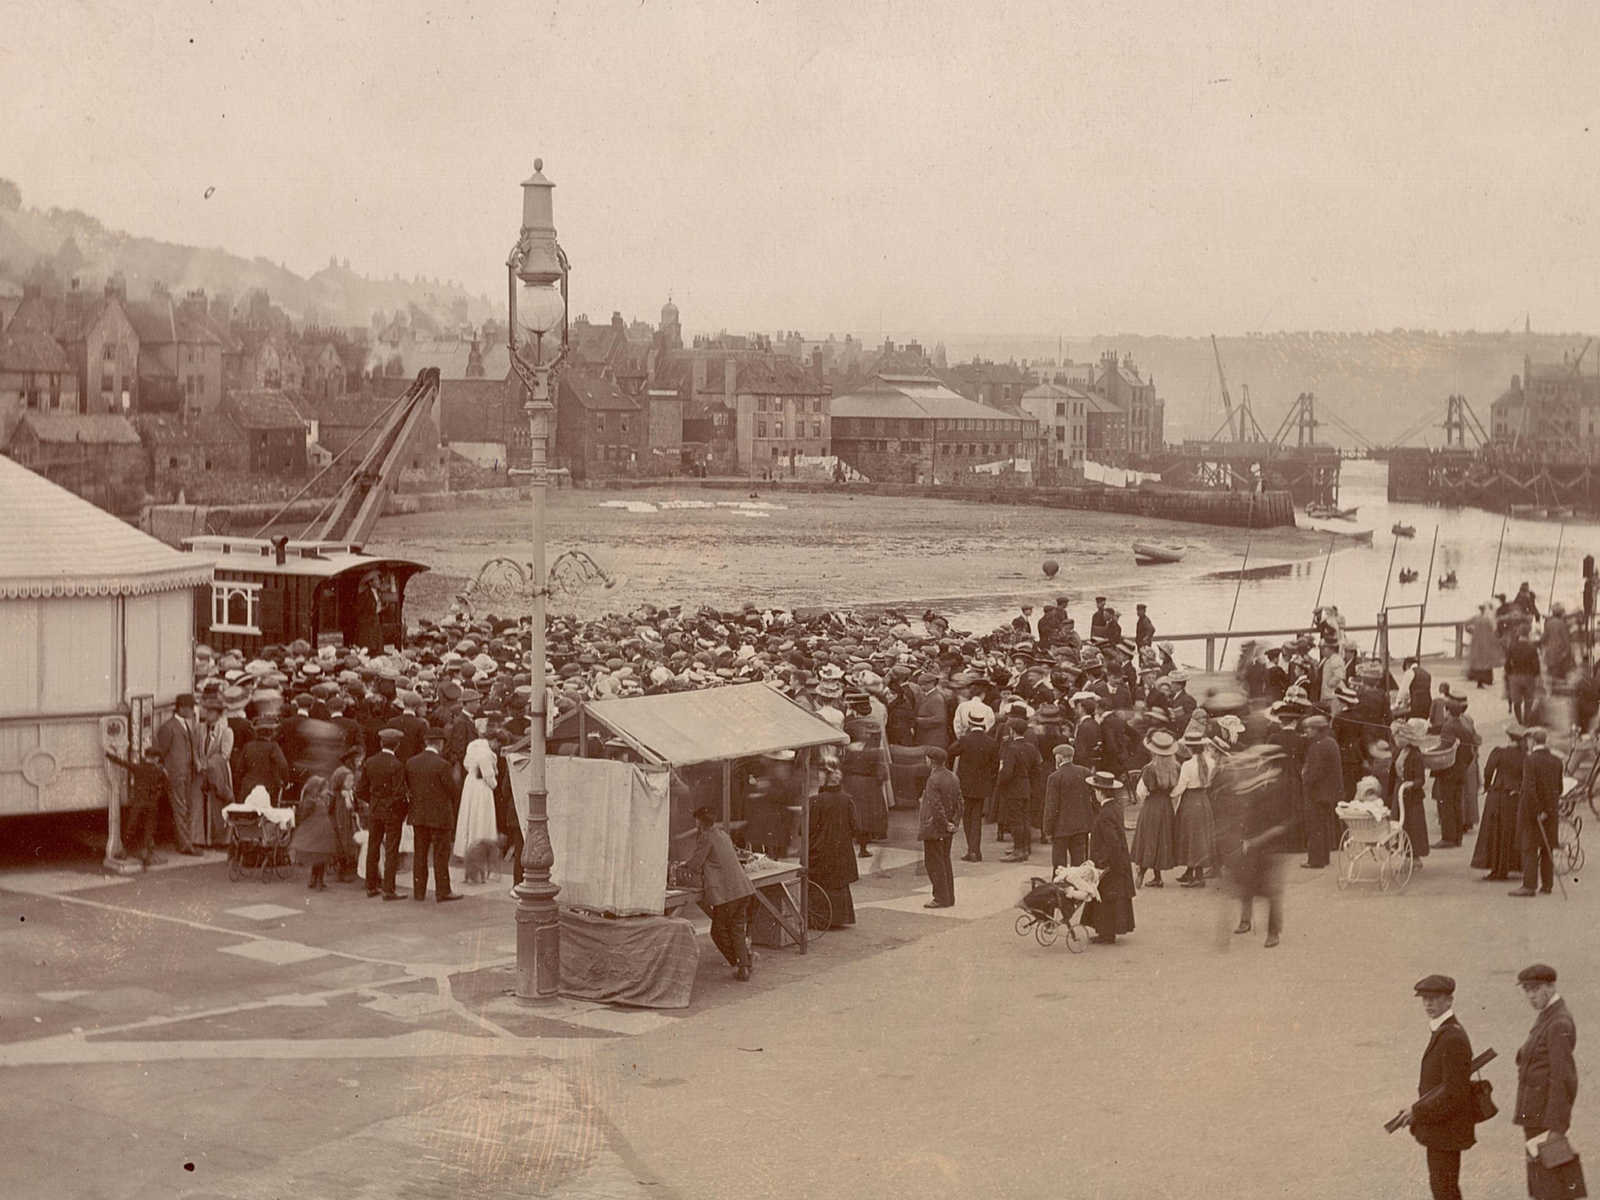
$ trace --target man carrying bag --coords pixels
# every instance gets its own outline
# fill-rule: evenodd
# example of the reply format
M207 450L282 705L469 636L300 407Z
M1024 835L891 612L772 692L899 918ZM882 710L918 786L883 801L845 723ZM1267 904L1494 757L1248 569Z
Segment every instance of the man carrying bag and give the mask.
M1517 1053L1518 1091L1514 1122L1522 1128L1527 1156L1528 1194L1536 1200L1569 1200L1587 1195L1579 1158L1566 1138L1579 1082L1573 1055L1576 1039L1575 1021L1555 988L1557 974L1552 967L1536 963L1519 972L1518 982L1538 1016L1525 1042Z

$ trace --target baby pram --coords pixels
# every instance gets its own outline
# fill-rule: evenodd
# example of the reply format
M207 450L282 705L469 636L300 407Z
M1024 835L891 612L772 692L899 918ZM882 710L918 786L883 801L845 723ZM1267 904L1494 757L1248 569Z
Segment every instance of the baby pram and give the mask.
M259 870L263 882L269 882L275 873L279 879L287 879L291 872L290 840L293 828L293 810L271 806L264 789L257 786L246 800L225 806L221 813L229 832L229 880L237 881L247 873Z
M1031 932L1041 946L1050 946L1064 931L1068 951L1081 954L1087 947L1087 938L1081 926L1081 908L1085 901L1098 898L1097 884L1102 872L1090 861L1079 866L1058 868L1051 879L1031 877L1029 889L1017 903L1021 911L1015 923L1015 932L1022 937Z

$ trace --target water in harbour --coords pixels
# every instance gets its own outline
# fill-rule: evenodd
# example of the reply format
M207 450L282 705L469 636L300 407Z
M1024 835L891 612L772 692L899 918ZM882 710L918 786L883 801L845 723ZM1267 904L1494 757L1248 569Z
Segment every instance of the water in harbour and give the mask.
M1387 465L1381 462L1353 461L1343 466L1340 503L1360 508L1350 530L1373 529L1371 546L1338 545L1332 555L1289 563L1287 575L1244 580L1213 578L1211 563L1200 569L1188 562L1141 570L1134 585L1118 589L1109 602L1119 610L1125 634L1132 636L1135 603L1145 602L1161 636L1227 630L1237 589L1237 610L1230 627L1242 631L1307 627L1320 586L1323 604L1336 604L1349 625L1371 624L1384 600L1386 579L1391 624L1414 619L1426 593L1428 620L1466 620L1494 590L1513 595L1522 581L1528 580L1544 613L1552 595L1574 610L1582 599L1582 558L1600 548L1600 527L1588 520L1557 521L1510 518L1476 509L1389 503L1386 498ZM1017 615L1017 607L1009 602L986 600L941 606L956 627L985 632ZM1065 592L1084 597L1072 609L1080 630L1086 633L1095 581L1063 579ZM1450 630L1429 630L1423 640L1424 652L1449 651L1454 645ZM1399 655L1416 646L1416 631L1393 633L1390 652ZM1203 664L1204 644L1179 645L1177 657L1189 664ZM1396 523L1415 526L1415 538L1397 540L1389 531ZM1453 589L1439 590L1437 580L1454 570L1459 584ZM1397 579L1403 567L1419 572L1417 581L1402 586ZM1429 556L1436 527L1439 543L1429 582ZM1496 553L1505 519L1505 532L1496 581ZM1238 644L1236 639L1226 654L1231 664ZM1251 568L1271 565L1251 557ZM1203 530L1190 543L1204 545Z

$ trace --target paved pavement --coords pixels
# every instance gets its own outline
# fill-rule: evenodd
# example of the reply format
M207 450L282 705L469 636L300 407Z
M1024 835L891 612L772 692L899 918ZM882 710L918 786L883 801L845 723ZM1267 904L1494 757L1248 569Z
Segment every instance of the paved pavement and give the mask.
M1277 950L1230 932L1238 913L1219 889L1142 891L1133 935L1079 955L1015 935L1012 908L1030 867L957 863L957 907L930 913L908 813L900 812L857 888L858 926L826 935L808 955L768 950L752 983L738 984L707 946L690 1009L662 1014L573 1002L530 1010L510 1000L515 929L506 880L477 886L464 904L381 904L350 885L310 894L300 870L291 881L229 883L221 861L181 862L133 879L105 879L82 857L0 872L0 1116L11 1136L7 1197L442 1197L520 1194L584 1197L945 1196L1377 1196L1427 1193L1420 1148L1380 1126L1409 1096L1427 1029L1409 983L1436 970L1460 980L1457 1009L1476 1044L1502 1053L1489 1074L1509 1109L1515 1051L1532 1017L1513 984L1516 969L1537 958L1555 963L1582 1030L1596 1014L1595 904L1580 875L1566 880L1571 899L1512 900L1469 869L1470 848L1434 854L1403 894L1335 887L1332 873L1287 869L1288 928ZM1520 1195L1516 1132L1502 1119L1484 1127L1464 1173L1468 1195ZM1584 1087L1572 1136L1581 1150L1600 1143L1600 1110L1580 1037ZM1502 718L1492 693L1473 693L1478 726L1492 737Z

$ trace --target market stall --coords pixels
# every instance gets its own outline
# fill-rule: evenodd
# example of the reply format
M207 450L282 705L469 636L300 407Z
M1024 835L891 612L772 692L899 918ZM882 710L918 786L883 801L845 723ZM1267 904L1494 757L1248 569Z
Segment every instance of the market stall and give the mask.
M765 919L804 953L807 947L806 863L809 859L809 814L817 751L846 744L846 736L763 683L591 702L582 706L585 729L596 727L606 734L615 754L671 769L668 860L686 859L692 847L694 809L707 805L722 814L720 823L741 842L758 800L754 781L781 776L793 807L798 808L799 857L760 855L747 868ZM666 887L662 911L678 912L701 901L698 888ZM664 883L668 863L657 866Z
M104 757L108 748L124 755L147 739L179 694L191 691L193 676L193 589L211 582L212 564L174 550L26 468L0 456L0 504L6 530L0 537L0 748L0 815L107 809L123 790L123 772Z

